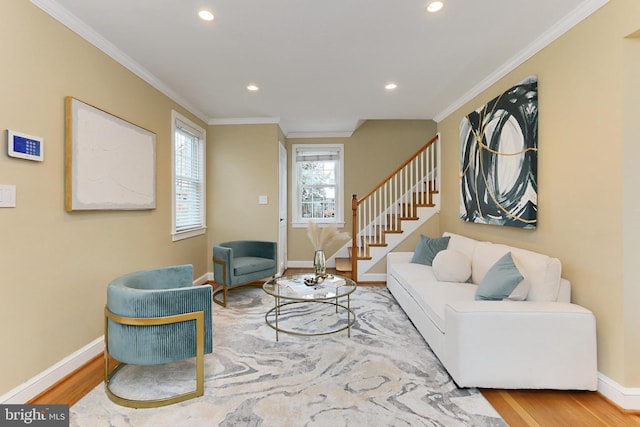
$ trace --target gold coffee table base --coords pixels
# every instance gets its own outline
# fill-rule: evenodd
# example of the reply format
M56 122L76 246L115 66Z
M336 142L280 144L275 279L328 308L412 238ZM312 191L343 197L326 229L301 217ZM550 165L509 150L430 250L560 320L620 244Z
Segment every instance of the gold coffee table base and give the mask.
M351 327L355 322L356 318L355 312L350 307L350 297L347 295L347 305L340 304L338 301L325 301L321 300L309 301L291 301L280 304L276 298L276 305L265 314L265 320L266 324L276 331L276 341L280 340L278 336L279 332L300 336L316 336L334 334L346 330L349 338ZM324 331L314 332L301 332L283 328L279 324L280 311L283 307L298 304L311 304L313 303L334 305L338 314L338 308L347 312L347 323L340 327ZM269 319L270 315L272 315L273 319Z
M279 332L302 336L314 336L331 334L346 330L350 338L351 326L355 323L356 317L350 305L350 295L357 289L357 283L349 278L333 275L325 277L320 281L312 274L299 274L283 277L275 277L265 282L262 288L266 293L274 297L275 302L273 307L265 315L265 320L268 326L275 330L277 342L279 338ZM335 307L335 311L337 315L346 313L346 324L340 325L316 332L304 332L281 327L281 310L289 305L302 304L328 304ZM307 313L300 313L292 309L286 319L295 321L295 317L304 317ZM341 302L346 298L346 306Z

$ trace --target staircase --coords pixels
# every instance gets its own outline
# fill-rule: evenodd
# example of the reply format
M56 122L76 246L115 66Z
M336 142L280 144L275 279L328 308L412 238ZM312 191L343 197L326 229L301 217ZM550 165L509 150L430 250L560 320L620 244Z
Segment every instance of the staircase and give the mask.
M440 201L440 177L438 171L440 152L440 139L438 134L416 153L362 198L353 195L352 201L353 223L351 242L339 251L335 260L338 273L349 275L358 282L385 280L379 275L368 272L393 249L439 211Z

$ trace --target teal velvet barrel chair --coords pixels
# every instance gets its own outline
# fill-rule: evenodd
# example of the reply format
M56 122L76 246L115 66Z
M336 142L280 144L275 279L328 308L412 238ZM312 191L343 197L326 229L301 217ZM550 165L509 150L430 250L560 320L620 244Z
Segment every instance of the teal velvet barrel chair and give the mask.
M105 309L105 365L104 378L106 392L110 399L120 405L137 408L147 408L167 405L204 395L204 354L211 353L213 346L212 321L212 291L210 286L193 286L193 267L189 265L180 265L140 271L124 275L112 281L107 287L107 303ZM142 365L159 365L154 368L163 369L160 365L196 357L196 389L182 394L159 399L145 400L130 399L114 393L110 386L115 375L125 364ZM111 358L118 362L111 368Z
M215 302L225 307L227 303L227 293L229 289L243 285L253 285L258 280L277 274L277 243L268 241L242 240L240 241L230 241L213 245L213 258L214 280L217 285L213 292L213 297ZM215 296L222 292L222 301Z

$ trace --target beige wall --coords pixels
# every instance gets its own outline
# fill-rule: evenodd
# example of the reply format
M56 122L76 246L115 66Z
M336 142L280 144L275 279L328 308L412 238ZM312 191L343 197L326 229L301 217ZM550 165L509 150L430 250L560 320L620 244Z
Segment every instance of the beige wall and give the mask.
M639 91L637 40L625 40L625 36L639 28L640 2L633 0L614 0L437 125L443 140L443 163L449 167L444 170L441 223L441 229L483 239L515 245L558 257L563 262L563 275L573 284L573 301L594 310L597 320L599 370L624 386L640 387L639 361L638 309L640 302L638 287L638 239L624 241L628 232L638 236L637 216L625 216L638 209L637 190L640 180L638 168L638 98L625 95L627 90ZM458 127L462 117L529 75L537 75L539 84L538 227L534 230L463 223L459 218L459 146ZM623 67L633 64L634 72ZM627 133L622 118L627 118ZM623 172L628 180L623 187Z
M0 50L3 54L3 65L0 70L0 129L3 133L0 157L0 184L17 185L17 208L0 208L0 290L0 336L3 342L0 358L0 396L58 362L102 335L106 285L121 273L164 265L187 263L194 264L196 278L207 272L206 235L173 243L170 236L171 222L171 110L176 109L202 125L203 123L27 1L2 1L0 5L0 15L4 18L0 30ZM73 96L154 132L157 136L157 208L150 211L64 212L64 96ZM5 128L44 137L44 163L9 158L6 154Z
M623 96L624 115L623 156L622 172L623 180L623 207L624 315L624 337L625 349L624 353L625 381L640 387L640 284L638 280L640 276L640 264L638 260L640 252L640 228L638 220L640 216L640 198L637 193L640 188L640 171L637 163L640 158L640 94L640 31L636 31L634 35L623 42Z
M344 198L345 231L350 231L352 218L351 201L353 193L361 198L378 183L385 178L436 135L436 123L430 120L371 120L364 123L348 138L315 138L309 139L299 138L286 140L290 166L291 164L291 144L322 144L337 143L344 144L345 193ZM313 248L308 238L306 228L292 228L289 224L288 233L288 260L312 262L313 256ZM343 245L339 244L327 248L327 256L330 256ZM289 173L289 200L291 200L291 191L293 187L290 180L292 175ZM292 218L291 209L288 217Z
M208 255L211 260L213 244L220 242L244 239L278 241L278 141L282 136L277 124L260 124L258 125L221 125L209 126L207 135L208 143L207 163L208 167L207 185L208 201ZM257 204L259 195L267 195L268 205ZM210 265L209 272L214 269Z

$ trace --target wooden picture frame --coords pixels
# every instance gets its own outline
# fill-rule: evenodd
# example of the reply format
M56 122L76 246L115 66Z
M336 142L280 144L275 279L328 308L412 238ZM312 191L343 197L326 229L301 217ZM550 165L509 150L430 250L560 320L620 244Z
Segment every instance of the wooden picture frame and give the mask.
M156 134L72 97L65 97L65 211L90 210L135 210L154 209L156 205Z

